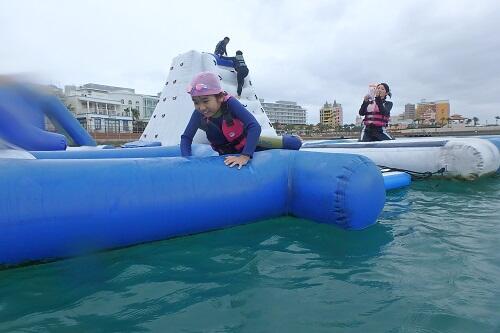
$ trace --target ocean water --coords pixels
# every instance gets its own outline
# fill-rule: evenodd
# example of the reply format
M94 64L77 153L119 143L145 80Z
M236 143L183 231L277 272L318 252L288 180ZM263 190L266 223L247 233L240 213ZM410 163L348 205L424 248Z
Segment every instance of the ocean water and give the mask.
M362 231L351 232L294 218L275 219L244 226L153 243L57 262L0 271L0 332L365 332L500 332L500 179L499 175L473 182L438 180L415 181L409 188L389 193L386 205L377 225Z

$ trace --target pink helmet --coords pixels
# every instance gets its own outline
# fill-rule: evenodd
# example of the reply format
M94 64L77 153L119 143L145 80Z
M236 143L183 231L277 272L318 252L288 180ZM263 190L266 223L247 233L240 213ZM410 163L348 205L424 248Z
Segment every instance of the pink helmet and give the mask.
M201 72L193 77L190 85L188 85L188 93L192 96L198 96L215 95L223 92L220 83L219 77L215 74L211 72Z

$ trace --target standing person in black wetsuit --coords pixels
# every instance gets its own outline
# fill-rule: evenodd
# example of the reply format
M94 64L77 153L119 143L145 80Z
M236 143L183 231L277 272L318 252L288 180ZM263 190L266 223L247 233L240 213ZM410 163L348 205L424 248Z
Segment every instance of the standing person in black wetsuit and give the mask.
M237 99L241 98L241 94L244 83L244 80L247 76L249 72L248 68L244 60L243 56L242 51L238 50L236 53L235 57L225 57L221 56L221 58L226 60L230 60L233 62L233 66L237 73Z
M214 54L220 56L224 55L228 56L227 55L226 47L230 40L230 38L228 37L224 37L224 39L218 42L215 49Z
M392 95L387 83L381 83L377 85L374 98L370 95L366 95L360 108L359 115L364 116L363 123L364 126L359 141L365 142L374 141L392 140L393 138L385 131L388 124L393 103L390 101L385 101L387 96L391 97Z

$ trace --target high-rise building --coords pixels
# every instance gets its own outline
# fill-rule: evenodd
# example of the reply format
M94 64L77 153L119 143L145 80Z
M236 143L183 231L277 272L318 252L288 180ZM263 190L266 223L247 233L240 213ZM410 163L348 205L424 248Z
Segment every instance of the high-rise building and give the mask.
M417 103L416 110L416 119L425 120L425 122L434 122L441 125L446 124L450 115L450 106L448 100L441 100L428 102L423 100L419 103Z
M271 123L290 124L306 124L306 116L307 110L303 108L295 102L289 101L277 101L273 103L265 102L262 98L260 101L264 110L266 113Z
M423 99L418 103L416 105L416 119L423 119L423 115L424 113L435 112L435 103L433 102L428 102L424 99Z
M422 124L429 124L434 125L436 122L436 113L435 109L431 108L429 108L423 112L419 118Z
M409 103L405 105L404 119L409 119L414 120L416 117L416 113L415 104L411 104Z
M342 106L334 100L333 104L326 102L320 110L320 124L329 126L335 128L343 125L343 113Z
M448 118L450 118L450 105L448 100L438 100L440 101L435 101L436 107L436 122L439 124L443 125L447 123L448 122Z

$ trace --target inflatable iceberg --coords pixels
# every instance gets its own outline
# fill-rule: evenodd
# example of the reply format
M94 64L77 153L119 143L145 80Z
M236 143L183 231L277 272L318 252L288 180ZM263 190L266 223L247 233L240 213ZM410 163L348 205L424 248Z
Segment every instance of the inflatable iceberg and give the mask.
M192 100L186 89L192 78L199 72L206 71L215 73L219 76L223 89L232 95L236 96L236 73L227 61L217 58L211 54L194 51L190 51L174 58L170 67L169 74L160 96L160 100L155 109L141 137L142 141L159 141L163 146L177 145L194 108ZM261 105L252 83L250 74L245 80L240 101L253 115L262 127L262 137L278 137ZM192 143L209 144L203 131L198 132Z

